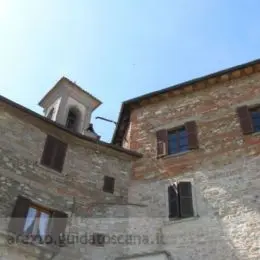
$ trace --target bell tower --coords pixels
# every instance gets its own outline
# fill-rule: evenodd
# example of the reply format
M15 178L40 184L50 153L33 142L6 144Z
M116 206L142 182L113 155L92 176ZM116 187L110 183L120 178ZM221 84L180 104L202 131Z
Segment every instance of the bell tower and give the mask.
M91 117L92 113L96 108L102 104L102 102L81 88L75 83L71 81L66 77L62 77L55 85L42 99L39 104L43 109L44 115L48 118L54 121L75 132L95 138L100 138L95 132L91 123Z

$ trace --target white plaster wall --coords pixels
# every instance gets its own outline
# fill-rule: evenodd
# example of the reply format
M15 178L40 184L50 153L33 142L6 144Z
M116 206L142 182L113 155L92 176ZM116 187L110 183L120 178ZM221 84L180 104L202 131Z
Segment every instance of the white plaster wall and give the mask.
M130 122L127 131L126 129L126 133L124 137L122 147L128 149L130 149L131 145L131 129L132 123Z
M81 114L81 118L80 123L78 126L78 133L85 134L91 136L93 135L84 133L85 129L89 126L93 109L95 104L92 98L88 94L83 94L75 89L67 82L63 82L63 84L56 89L51 94L45 102L45 106L44 113L46 117L48 113L55 106L55 112L53 120L62 125L65 125L67 118L68 112L70 107L77 107Z
M56 120L59 108L61 101L61 97L57 99L51 106L46 109L44 115L45 113L46 118L47 116L51 110L53 108L54 108L54 112L52 118L53 121L57 121Z

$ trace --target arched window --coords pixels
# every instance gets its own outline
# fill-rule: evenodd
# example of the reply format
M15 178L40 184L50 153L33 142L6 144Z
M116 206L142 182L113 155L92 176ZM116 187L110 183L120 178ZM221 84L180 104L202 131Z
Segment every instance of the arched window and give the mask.
M68 115L66 123L66 127L71 130L76 131L77 126L79 118L79 116L77 112L78 111L73 110L75 109L70 109L68 113Z
M48 119L52 119L54 111L54 108L52 108L48 114L47 117Z

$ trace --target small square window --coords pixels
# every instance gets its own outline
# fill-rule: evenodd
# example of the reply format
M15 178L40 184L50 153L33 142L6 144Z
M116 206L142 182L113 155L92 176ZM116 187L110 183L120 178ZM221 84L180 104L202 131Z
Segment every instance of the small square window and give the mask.
M106 192L112 193L114 192L114 188L115 180L113 177L105 176L104 175L104 180L103 191Z
M98 233L94 233L92 239L92 244L98 246L104 246L105 242L105 235L103 234Z

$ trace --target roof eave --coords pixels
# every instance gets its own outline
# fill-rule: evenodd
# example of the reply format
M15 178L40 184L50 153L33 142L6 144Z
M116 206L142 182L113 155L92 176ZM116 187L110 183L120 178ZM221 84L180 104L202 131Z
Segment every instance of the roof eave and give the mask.
M6 98L0 95L0 101L9 105L14 108L18 109L35 117L39 119L60 129L61 130L66 132L74 136L99 145L118 151L136 158L141 158L142 154L137 152L126 149L103 141L86 136L79 133L74 132L59 124L25 107Z
M62 81L66 81L68 82L75 87L80 91L81 91L93 99L97 104L98 105L95 105L92 111L93 111L97 108L103 103L98 99L83 89L66 77L64 75L62 78L58 80L54 86L48 91L40 101L38 104L39 106L43 107L45 101L52 92L59 86Z
M114 144L116 144L119 130L121 124L122 118L124 115L126 109L129 106L149 98L166 93L170 91L179 89L189 85L198 83L198 82L206 80L215 77L223 75L227 73L231 73L237 70L241 69L255 65L260 64L260 59L257 59L252 61L235 66L213 73L200 77L175 85L156 91L145 94L132 99L127 100L122 103L118 120L118 123L113 135L112 141L110 141ZM119 140L120 145L122 142L122 140ZM126 127L125 125L124 128ZM125 128L124 131L126 130Z

